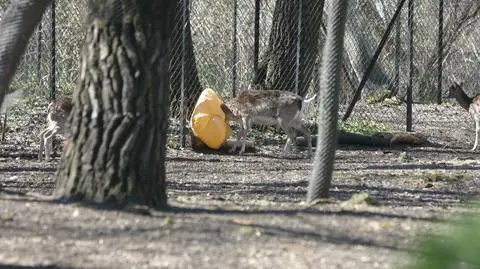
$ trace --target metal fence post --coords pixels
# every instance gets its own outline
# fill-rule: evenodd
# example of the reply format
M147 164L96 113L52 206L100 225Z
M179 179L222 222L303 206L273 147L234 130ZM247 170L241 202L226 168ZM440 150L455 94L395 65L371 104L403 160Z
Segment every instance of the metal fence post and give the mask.
M439 6L438 23L439 21L438 30L438 63L437 84L437 104L441 104L442 102L442 83L443 61L443 20L444 6L444 2L443 0L439 0Z
M182 0L182 34L181 57L181 84L180 107L180 117L181 125L180 123L181 141L181 145L184 149L186 146L186 132L185 123L186 119L185 110L185 64L186 42L186 13L188 6L188 0Z
M56 16L55 12L56 6L56 2L57 1L53 0L51 6L51 52L51 66L49 80L50 94L49 98L51 102L55 100L56 88L56 35L55 31L56 25Z
M258 69L259 53L259 47L260 27L260 0L255 0L255 7L254 28L254 53L253 51L254 60L253 64L255 77Z
M401 21L400 16L396 21L395 45L395 57L394 82L394 89L395 93L397 93L399 89L400 73L400 64L401 44ZM397 6L401 1L402 0L397 0Z
M234 0L233 28L232 47L233 45L232 51L233 55L232 64L232 96L235 97L236 95L236 90L237 70L236 66L237 64L237 25L238 9L238 5L237 0Z
M296 59L295 80L295 91L297 95L299 92L299 81L300 73L299 75L300 69L300 63L301 43L301 33L302 25L301 27L302 21L302 0L297 1L298 5L298 9L297 26L297 30Z
M36 77L37 87L39 87L41 86L41 73L42 49L41 43L42 41L42 20L41 20L38 25L37 32L37 45L36 50L37 62L36 73L37 79Z
M414 66L413 61L414 54L413 35L413 24L414 0L409 0L408 3L408 43L409 49L408 47L409 59L409 78L406 95L406 111L407 109L406 118L406 131L411 133L412 129L412 107L413 99L412 95L413 79L413 70Z

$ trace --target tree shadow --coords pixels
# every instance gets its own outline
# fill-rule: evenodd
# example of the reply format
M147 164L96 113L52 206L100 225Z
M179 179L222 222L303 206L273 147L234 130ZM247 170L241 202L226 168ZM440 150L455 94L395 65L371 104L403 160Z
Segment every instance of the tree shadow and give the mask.
M396 207L417 206L423 207L428 203L429 206L459 206L458 198L460 197L466 200L478 194L476 191L466 191L460 188L458 191L448 190L422 189L388 187L368 186L357 184L343 184L333 183L330 193L331 199L338 201L348 200L352 195L364 192L369 194L383 206L392 206ZM286 202L291 203L296 201L305 199L308 183L306 180L294 182L277 181L273 182L222 182L207 184L199 184L195 185L188 182L169 182L169 191L175 195L180 196L184 194L193 195L207 196L207 194L213 194L221 198L226 195L235 194L246 200L250 197L257 199L261 196L267 198L276 198L272 201L279 202Z
M20 265L8 264L0 263L0 268L5 269L74 269L74 267L65 266L51 265L36 265L26 266Z
M439 163L431 164L406 163L401 164L396 164L374 165L370 165L360 169L364 170L368 169L369 170L425 170L429 169L431 170L440 168L446 170L466 170L464 169L473 170L480 170L480 166L474 166L466 164L462 165L446 164L437 164Z
M56 168L44 167L2 167L4 168L0 168L0 173L4 173L8 172L12 173L19 172L45 172L52 173L56 171Z
M395 243L395 240L371 239L363 235L356 235L333 228L326 224L317 223L318 217L334 216L356 218L386 218L430 222L444 222L437 218L412 217L407 215L347 210L324 210L320 208L310 208L286 210L282 209L262 210L247 210L211 209L196 207L175 207L171 206L161 211L150 210L148 217L158 221L122 227L112 227L104 225L96 226L93 222L90 226L76 225L60 222L56 223L54 229L40 230L33 225L23 225L19 227L11 227L0 224L0 231L8 232L8 229L13 229L19 234L7 233L13 236L31 234L42 237L51 236L53 232L58 240L67 239L98 240L98 238L143 237L151 239L156 236L160 240L165 237L160 232L167 229L169 234L175 233L177 238L187 237L191 239L197 236L203 238L207 235L213 235L218 234L219 230L226 230L230 234L242 228L258 229L263 236L288 239L297 241L302 240L331 243L337 245L356 245L400 251L404 251L408 249ZM267 217L272 215L293 218L302 213L302 221L305 225L299 227L291 226L283 222L276 222L272 224L266 224L254 218L246 223L234 221L235 217L261 215ZM80 204L81 207L102 211L108 210L124 212L126 211L110 208L102 205ZM174 225L164 220L169 217L173 219ZM223 237L222 240L238 240L233 237L229 238ZM125 213L139 214L129 210ZM63 267L44 267L48 268L65 268ZM37 268L35 267L17 267L21 268ZM230 216L230 218L225 218L221 216Z

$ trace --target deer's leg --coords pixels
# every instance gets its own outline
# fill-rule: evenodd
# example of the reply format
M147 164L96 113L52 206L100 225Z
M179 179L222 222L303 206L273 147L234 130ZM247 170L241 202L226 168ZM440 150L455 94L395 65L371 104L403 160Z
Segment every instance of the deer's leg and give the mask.
M292 143L296 143L295 142L296 139L294 130L292 128L291 124L280 118L279 117L278 122L281 128L285 133L287 135L287 139L283 150L283 154L286 154L290 149Z
M296 120L292 126L294 128L303 134L305 139L306 139L307 143L308 151L307 156L309 159L312 155L313 150L312 149L312 143L311 134L309 130L304 126L302 122L297 121Z
M6 110L4 115L3 124L1 138L2 143L4 140L5 142L5 136L7 125L7 110Z
M251 126L251 123L249 118L244 118L242 119L243 131L243 135L241 139L242 146L241 147L239 154L241 155L245 152L246 142L246 138Z
M471 151L475 151L478 145L479 136L480 128L480 118L476 118L474 119L475 121L475 142L473 148L472 147Z
M229 151L229 153L234 153L236 149L240 143L240 139L244 130L243 125L242 123L240 126L240 130L238 130L236 138L236 140L233 146Z
M41 160L43 159L43 152L45 144L45 137L48 131L49 133L50 129L51 128L46 128L40 133L39 138L40 136L40 147L38 155L38 159Z
M55 130L54 128L50 133L50 134L45 136L44 140L45 152L45 159L46 161L50 161L50 154L53 149L52 143L53 145L53 139L52 139L57 132L56 128Z

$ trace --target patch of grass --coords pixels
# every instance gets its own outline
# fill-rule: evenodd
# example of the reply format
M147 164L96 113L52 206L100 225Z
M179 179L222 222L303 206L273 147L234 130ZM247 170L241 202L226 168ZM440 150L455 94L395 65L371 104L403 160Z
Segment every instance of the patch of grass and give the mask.
M360 192L362 193L357 193L352 195L349 200L344 201L342 204L345 205L363 205L378 206L379 204L379 202L367 193L365 192Z
M462 174L444 173L440 172L435 171L437 172L425 172L423 175L427 182L445 182L452 183L457 182L461 180L470 180L471 176L470 175Z
M371 135L378 132L385 132L388 130L396 129L392 127L394 126L389 126L386 124L371 120L349 120L345 121L340 121L339 124L339 129L348 132L361 134L366 135Z
M456 106L459 106L457 102L453 99L446 99L442 100L441 106L449 108Z
M399 161L402 163L407 163L413 161L413 157L409 154L406 152L404 152L399 155Z
M76 86L76 84L74 83L58 83L56 88L57 92L57 96L72 96L74 90Z
M371 104L376 104L382 102L386 97L389 92L387 91L375 91L367 94L364 99L366 103Z
M367 94L364 100L367 104L379 104L383 106L396 106L404 104L402 99L395 96L388 98L386 97L391 93L387 90L381 90L379 91L372 92L368 94Z

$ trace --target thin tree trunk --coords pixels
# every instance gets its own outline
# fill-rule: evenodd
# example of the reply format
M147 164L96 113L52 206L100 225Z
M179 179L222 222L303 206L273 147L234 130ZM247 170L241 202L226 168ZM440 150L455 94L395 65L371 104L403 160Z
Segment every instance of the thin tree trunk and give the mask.
M322 60L322 64L320 102L320 111L318 117L318 129L317 146L315 156L314 165L310 179L307 198L309 202L314 202L315 200L329 197L329 191L333 172L338 133L337 129L338 117L338 103L339 90L341 82L341 75L344 47L345 24L348 4L348 0L338 0L331 3L328 14L327 37Z
M320 52L319 39L324 2L323 0L301 0L301 28L298 27L299 17L299 4L300 0L277 0L275 5L274 16L271 33L270 32L269 48L261 60L254 80L254 84L260 84L268 88L283 90L294 92L296 88L297 44L299 30L300 32L300 51L298 81L298 93L303 96L305 95L312 79L316 58Z
M128 203L146 205L155 208L166 207L165 156L166 133L168 125L169 91L169 51L170 35L174 13L175 0L91 0L90 5L91 17L86 39L86 43L82 56L81 72L78 86L74 94L74 107L70 117L72 136L67 145L58 170L55 195L59 199L69 199L123 206Z

